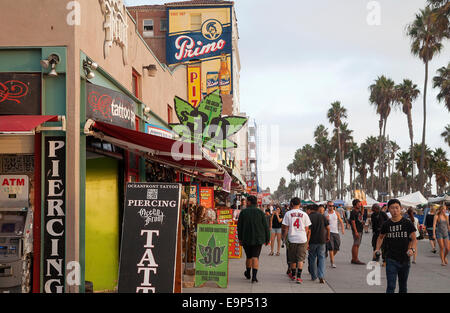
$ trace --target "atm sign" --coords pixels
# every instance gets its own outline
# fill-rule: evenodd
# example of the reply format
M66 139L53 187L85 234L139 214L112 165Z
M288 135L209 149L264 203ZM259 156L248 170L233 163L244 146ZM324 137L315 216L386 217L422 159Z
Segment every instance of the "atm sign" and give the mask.
M23 178L4 178L2 183L2 187L5 186L25 186L25 179Z

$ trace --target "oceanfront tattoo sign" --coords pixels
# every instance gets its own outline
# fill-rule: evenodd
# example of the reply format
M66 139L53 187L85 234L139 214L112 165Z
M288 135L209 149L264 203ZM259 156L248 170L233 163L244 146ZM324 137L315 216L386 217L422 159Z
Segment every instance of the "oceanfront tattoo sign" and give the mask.
M0 73L0 114L41 115L41 74L7 73Z
M238 116L230 116L222 117L222 111L223 105L219 89L207 95L196 107L192 106L189 102L175 96L175 110L180 123L169 125L172 129L180 138L184 142L191 143L195 143L210 150L210 151L215 152L217 148L228 149L237 147L236 143L227 138L237 133L247 122L247 118Z
M118 126L130 129L135 130L135 104L133 100L122 93L100 86L89 83L86 83L86 90L87 97L86 106L86 117L97 121L106 122Z
M123 62L124 66L128 64L128 39L127 32L128 28L127 21L127 15L125 6L122 0L99 0L101 6L102 12L105 18L104 22L103 27L105 31L104 54L105 58L109 56L112 45L115 43L122 49Z
M43 285L45 293L63 293L65 282L64 275L65 263L65 196L65 187L66 183L65 176L65 170L66 166L65 161L66 150L65 143L65 137L45 137L44 178L44 206L43 229L44 233L43 248Z
M179 212L180 212L181 185L172 183L128 183L126 195L120 259L118 289L119 293L173 293L175 285L176 254Z

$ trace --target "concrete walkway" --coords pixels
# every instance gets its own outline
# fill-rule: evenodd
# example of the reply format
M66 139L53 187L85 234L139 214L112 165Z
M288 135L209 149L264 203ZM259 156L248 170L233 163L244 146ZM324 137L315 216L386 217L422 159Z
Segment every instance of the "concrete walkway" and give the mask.
M219 288L210 282L201 288L184 288L182 293L336 293L385 293L386 289L385 268L378 267L379 279L376 285L368 285L367 277L375 278L374 268L363 265L354 265L350 263L351 257L352 235L349 229L341 237L341 250L336 257L335 262L338 268L331 268L329 258L326 262L325 284L321 284L317 281L311 282L307 267L307 261L304 267L302 277L304 281L301 285L289 280L286 271L287 267L285 249L281 249L281 256L268 256L271 247L263 246L260 258L260 268L258 272L258 283L253 284L244 277L245 265L245 256L240 259L229 259L229 282L227 288ZM428 240L420 240L418 244L418 251L417 264L411 264L411 268L408 283L408 291L414 293L450 292L450 265L444 267L440 265L439 251L435 254L431 253L431 249ZM371 244L372 232L364 234L359 256L360 260L367 263L372 260L372 249Z

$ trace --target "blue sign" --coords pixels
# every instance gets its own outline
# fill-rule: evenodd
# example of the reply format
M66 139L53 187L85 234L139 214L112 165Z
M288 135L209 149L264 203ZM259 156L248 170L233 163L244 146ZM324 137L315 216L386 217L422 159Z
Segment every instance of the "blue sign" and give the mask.
M167 35L166 59L168 64L172 64L183 63L192 60L198 60L220 56L222 54L231 54L232 50L232 33L230 24L225 25L214 19L209 19L202 24L201 31L193 32L172 33Z

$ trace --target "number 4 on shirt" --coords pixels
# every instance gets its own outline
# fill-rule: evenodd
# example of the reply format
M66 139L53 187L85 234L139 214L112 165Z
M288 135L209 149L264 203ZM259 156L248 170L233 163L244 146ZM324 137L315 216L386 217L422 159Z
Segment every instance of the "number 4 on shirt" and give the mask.
M296 219L294 223L293 222L293 226L295 226L298 230L300 227L299 219L300 220L301 219L297 218Z

